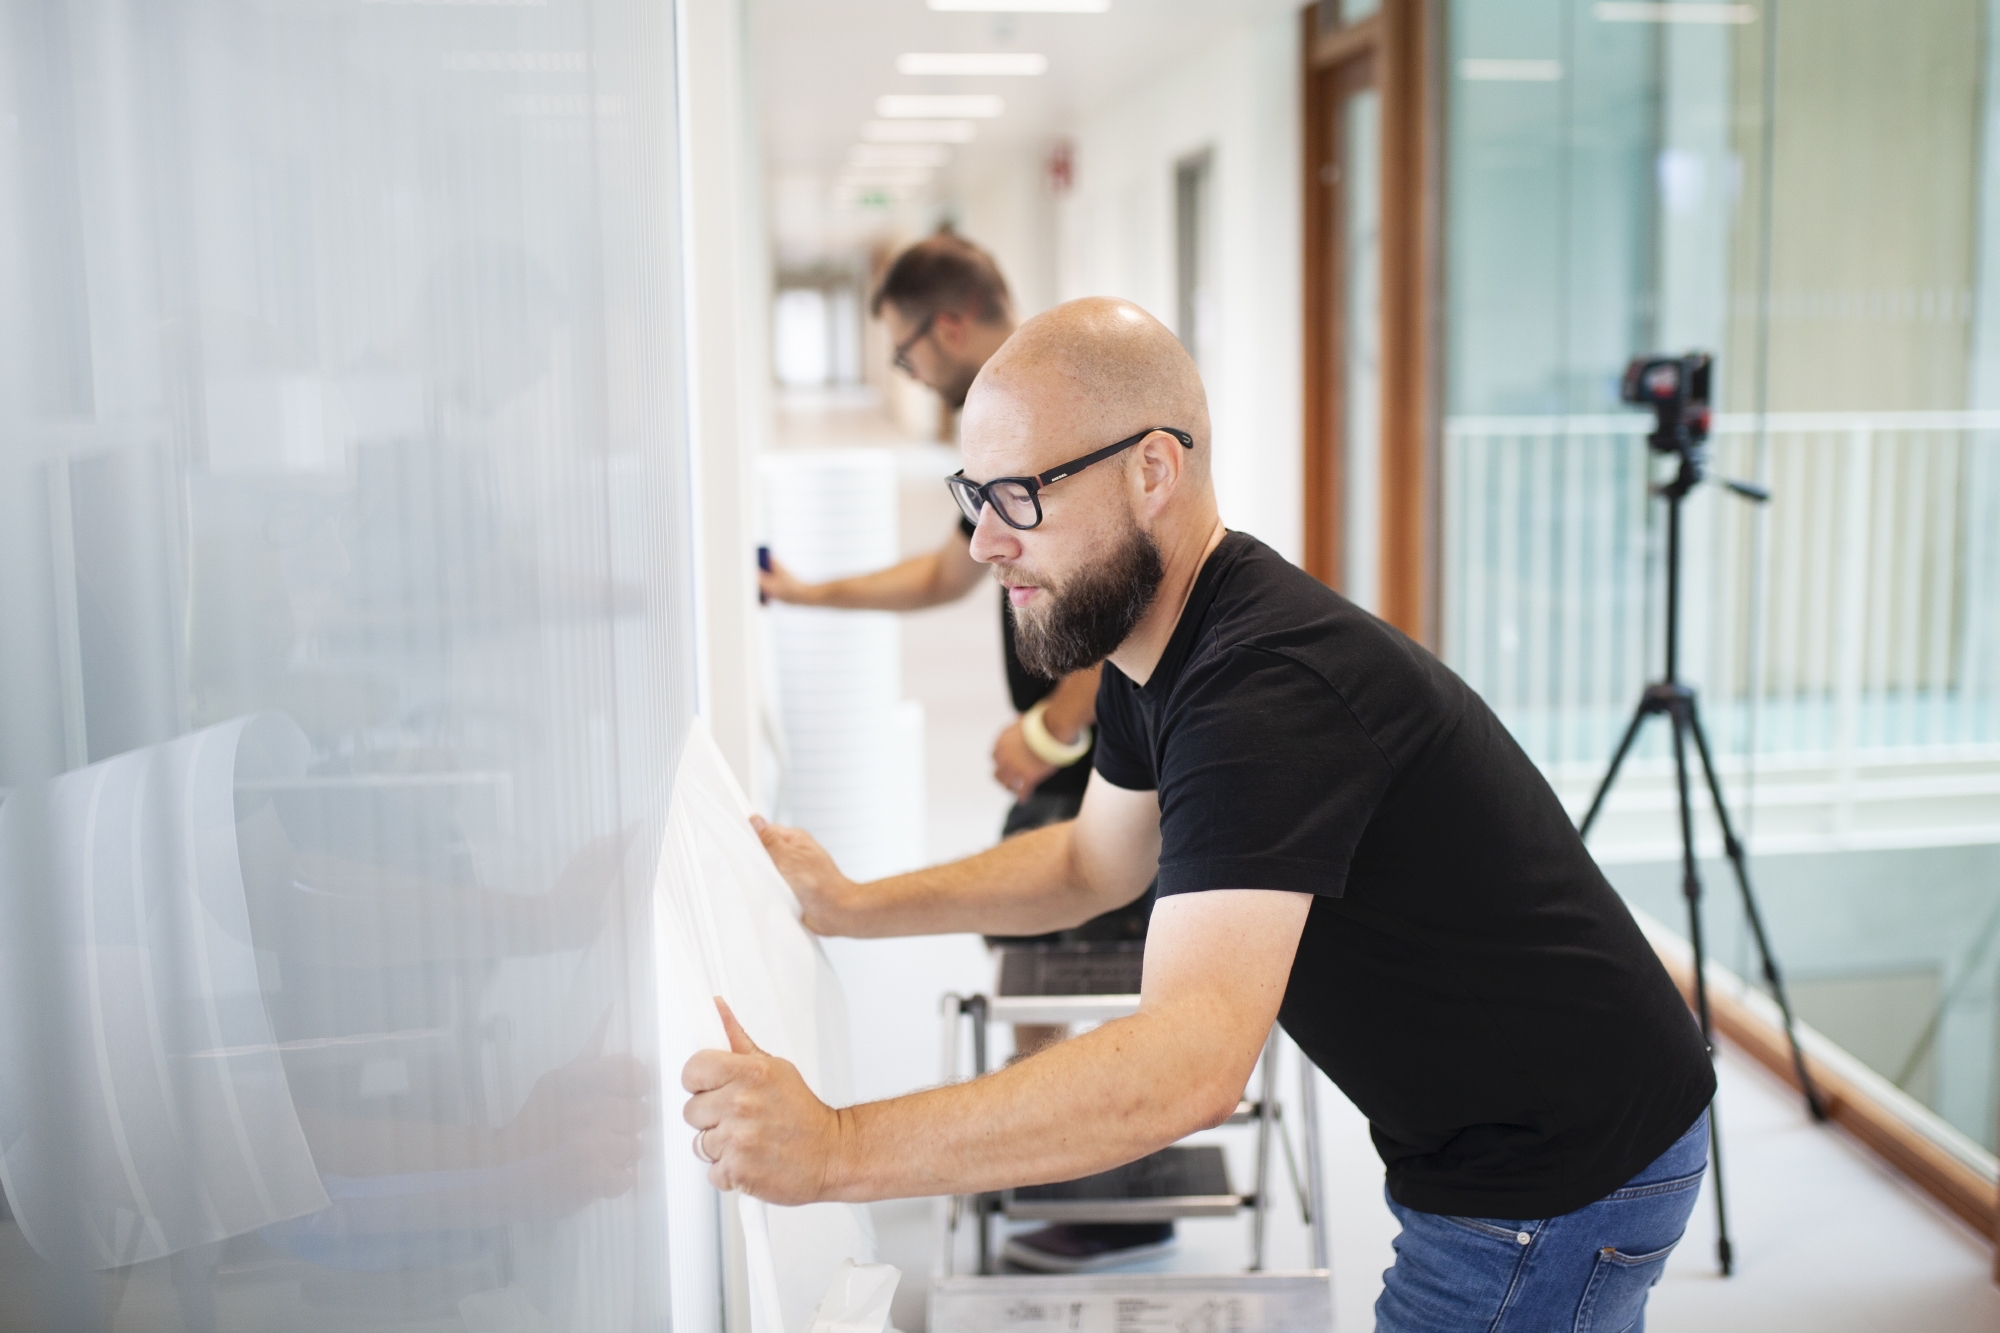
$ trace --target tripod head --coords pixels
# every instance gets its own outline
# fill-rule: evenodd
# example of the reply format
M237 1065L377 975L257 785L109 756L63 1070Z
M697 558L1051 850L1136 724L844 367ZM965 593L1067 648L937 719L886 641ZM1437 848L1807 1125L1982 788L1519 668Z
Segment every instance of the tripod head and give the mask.
M1691 351L1679 356L1643 355L1630 360L1621 381L1621 400L1653 409L1656 429L1647 437L1649 446L1655 453L1677 455L1681 463L1676 478L1654 489L1672 502L1681 499L1704 480L1711 420L1710 389L1713 356L1707 352ZM1769 500L1768 489L1735 479L1720 478L1728 489L1742 497L1760 503Z

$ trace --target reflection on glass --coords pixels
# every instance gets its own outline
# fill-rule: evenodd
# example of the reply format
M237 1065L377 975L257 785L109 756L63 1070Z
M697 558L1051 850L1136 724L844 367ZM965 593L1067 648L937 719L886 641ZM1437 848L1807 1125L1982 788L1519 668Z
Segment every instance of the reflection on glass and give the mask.
M633 225L672 215L670 40L648 7L616 0L538 7L167 3L131 8L54 4L18 28L13 148L0 155L0 727L0 1183L23 1246L0 1247L0 1287L55 1327L142 1327L163 1308L192 1328L663 1328L668 1304L648 894L669 773L689 709L681 446L667 237Z
M1710 487L1690 500L1685 668L1700 689L1733 798L1755 797L1751 843L1765 907L1801 1013L1968 1138L1994 1145L2000 976L2000 598L2000 136L1984 10L1975 5L1854 4L1752 8L1745 23L1612 22L1591 5L1510 1L1451 5L1449 69L1481 61L1519 76L1453 79L1448 88L1446 390L1440 587L1445 651L1572 797L1586 797L1644 680L1658 672L1657 534L1648 515L1645 421L1616 407L1616 372L1632 353L1700 347L1718 352L1717 471L1767 481L1777 498L1756 514ZM1621 828L1615 802L1598 848L1623 890L1677 930L1684 926L1669 826L1635 807ZM1724 875L1710 874L1715 956L1748 974L1749 950ZM1654 775L1664 772L1663 735L1649 740Z
M1349 95L1342 108L1344 179L1342 233L1344 244L1343 370L1343 593L1362 607L1375 611L1379 604L1381 533L1381 334L1380 307L1381 229L1380 94L1372 87Z

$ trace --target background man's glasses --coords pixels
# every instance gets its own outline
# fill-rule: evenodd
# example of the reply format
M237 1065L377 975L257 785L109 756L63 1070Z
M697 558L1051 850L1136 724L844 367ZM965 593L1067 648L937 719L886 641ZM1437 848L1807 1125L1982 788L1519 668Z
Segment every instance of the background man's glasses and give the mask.
M1194 444L1191 434L1177 428L1159 426L1147 428L1123 440L1034 476L996 478L983 484L970 481L961 471L945 479L948 488L967 520L976 525L985 506L991 504L1003 522L1018 530L1032 530L1044 520L1039 498L1040 490L1137 444L1156 431L1169 434L1190 450Z
M898 370L914 379L920 378L916 370L908 358L908 354L916 344L930 334L937 317L937 312L932 312L921 321L910 337L893 348L892 365Z

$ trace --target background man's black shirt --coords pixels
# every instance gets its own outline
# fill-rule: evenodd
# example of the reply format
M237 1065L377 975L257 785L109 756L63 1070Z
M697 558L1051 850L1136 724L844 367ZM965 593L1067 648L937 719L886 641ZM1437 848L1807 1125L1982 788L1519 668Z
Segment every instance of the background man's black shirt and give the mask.
M1279 1014L1284 1028L1368 1117L1394 1199L1418 1211L1506 1219L1544 1218L1583 1207L1625 1184L1689 1128L1714 1093L1714 1073L1691 1015L1627 910L1601 874L1542 775L1481 700L1431 654L1244 534L1230 533L1206 561L1159 666L1143 688L1109 666L1099 689L1096 770L1118 787L1159 790L1162 841L1158 894L1265 888L1315 894Z

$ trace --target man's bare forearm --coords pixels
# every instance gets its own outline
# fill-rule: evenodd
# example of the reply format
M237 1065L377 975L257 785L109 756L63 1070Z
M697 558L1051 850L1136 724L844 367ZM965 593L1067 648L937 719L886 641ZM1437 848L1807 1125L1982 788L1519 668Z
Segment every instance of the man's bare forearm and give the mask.
M985 567L970 558L964 538L955 532L940 546L878 571L801 587L789 598L801 604L855 610L915 611L942 605L962 597L986 575Z
M1248 1058L1217 1058L1218 1043L1190 1032L1189 1024L1141 1010L978 1080L841 1110L837 1153L826 1178L825 1197L853 1201L963 1193L1073 1179L1131 1161L1225 1119L1238 1103L1258 1047L1254 1037L1247 1045Z
M1078 857L1070 823L1065 822L1015 836L984 852L962 860L857 885L839 911L829 919L811 922L822 933L868 938L965 932L1005 935L1033 935L1075 926L1119 905L1118 889L1092 885Z
M1074 672L1058 683L1047 699L1044 714L1044 724L1056 739L1065 743L1072 743L1085 727L1095 723L1095 705L1102 669L1101 665Z
M791 1063L763 1052L718 1000L730 1050L697 1051L682 1070L683 1120L701 1132L694 1150L712 1160L710 1183L782 1204L964 1193L1084 1176L1138 1157L1226 1119L1240 1097L1278 1013L1313 899L1299 892L1219 890L1168 897L1155 907L1138 1012L971 1082L836 1111L814 1095Z
M936 550L920 554L881 570L809 586L800 599L802 604L843 609L901 611L924 609L951 600L957 594L946 587L940 575L942 563Z

